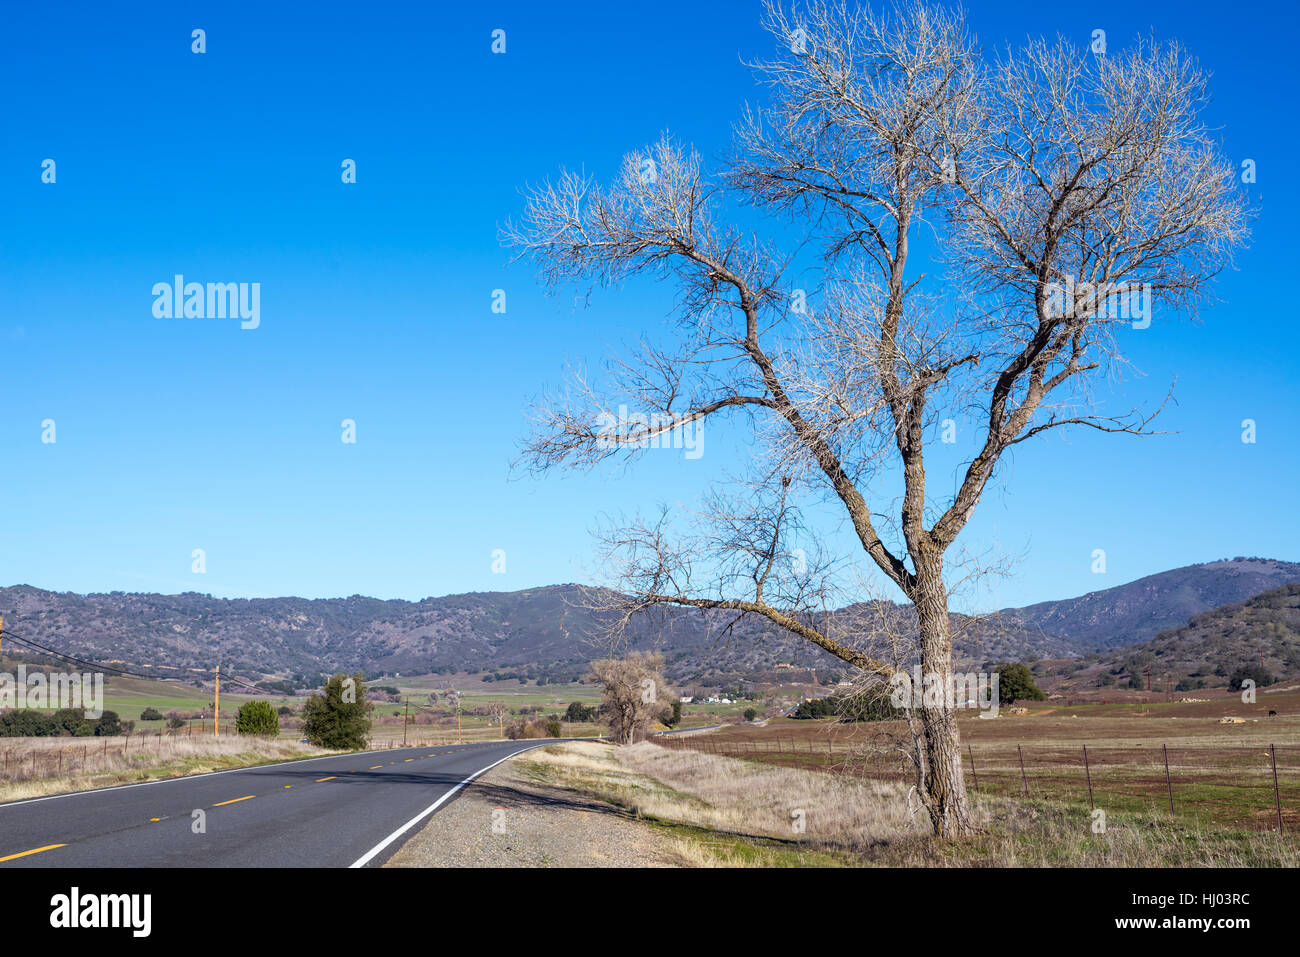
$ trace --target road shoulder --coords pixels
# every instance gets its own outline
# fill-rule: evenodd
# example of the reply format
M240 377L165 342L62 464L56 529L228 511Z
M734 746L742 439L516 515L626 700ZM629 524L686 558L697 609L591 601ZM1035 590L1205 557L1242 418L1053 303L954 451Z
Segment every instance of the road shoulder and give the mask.
M673 842L622 808L587 795L547 783L535 773L536 754L525 751L474 780L436 814L386 862L385 867L662 867L675 865ZM553 748L592 750L581 759L597 761L610 746L594 744L558 745Z

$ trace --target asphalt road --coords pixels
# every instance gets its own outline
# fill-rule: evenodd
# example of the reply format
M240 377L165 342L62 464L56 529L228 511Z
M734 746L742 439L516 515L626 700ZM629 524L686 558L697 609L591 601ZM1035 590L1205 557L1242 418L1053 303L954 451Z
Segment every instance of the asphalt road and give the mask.
M0 804L0 867L352 867L380 865L471 778L516 753L555 741L549 739L383 750L305 760ZM204 830L196 834L196 811L201 811Z

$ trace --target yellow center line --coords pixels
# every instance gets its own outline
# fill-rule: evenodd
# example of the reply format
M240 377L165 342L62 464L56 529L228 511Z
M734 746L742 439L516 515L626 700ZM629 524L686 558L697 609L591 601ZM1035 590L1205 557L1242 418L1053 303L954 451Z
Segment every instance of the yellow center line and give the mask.
M287 789L292 787L292 785L284 785L283 787Z
M414 760L416 760L412 758L410 759L405 759L404 763L408 763Z
M65 844L52 844L23 852L2 857L0 857L0 862L12 860L39 853L53 849L68 846Z
M337 776L330 776L319 779L316 779L316 783L324 782L325 781L332 780L337 778Z
M253 795L246 796L217 803L213 805L214 807L237 803L246 800L251 799L255 796Z
M372 766L368 769L377 769L383 767L382 763L381 765L378 765Z

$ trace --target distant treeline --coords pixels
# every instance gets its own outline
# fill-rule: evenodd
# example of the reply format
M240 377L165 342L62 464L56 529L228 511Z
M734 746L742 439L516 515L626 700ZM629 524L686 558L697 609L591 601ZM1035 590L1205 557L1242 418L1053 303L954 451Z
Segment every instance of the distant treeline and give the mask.
M51 713L29 709L19 709L0 715L0 737L115 736L132 731L135 722L123 722L115 711L107 710L97 719L86 719L83 709L62 709Z

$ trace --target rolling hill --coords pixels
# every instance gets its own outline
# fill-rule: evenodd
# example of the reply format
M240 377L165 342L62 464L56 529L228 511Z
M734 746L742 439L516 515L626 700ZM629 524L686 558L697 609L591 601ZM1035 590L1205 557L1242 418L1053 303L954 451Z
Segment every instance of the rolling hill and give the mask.
M13 634L86 658L135 666L211 667L219 657L226 669L249 678L297 676L313 684L321 672L357 668L372 673L504 670L533 677L570 678L583 673L587 661L604 653L601 616L583 606L579 585L557 585L520 591L459 594L413 602L355 596L337 599L221 599L201 594L59 593L23 585L0 589L0 610ZM1138 644L1196 615L1300 579L1300 564L1260 559L1234 559L1172 570L1082 597L1005 610L990 618L953 617L957 659L964 664L1016 659L1073 657ZM630 647L661 649L671 678L701 681L769 671L781 664L837 670L838 659L759 620L743 620L728 632L729 615L666 608L659 615L636 622L628 637ZM866 609L907 626L911 609L886 603L840 610L837 621Z

